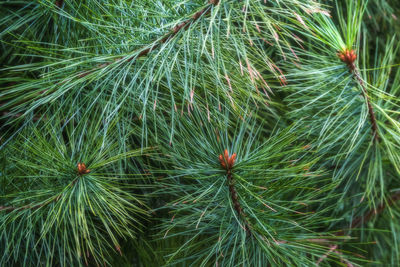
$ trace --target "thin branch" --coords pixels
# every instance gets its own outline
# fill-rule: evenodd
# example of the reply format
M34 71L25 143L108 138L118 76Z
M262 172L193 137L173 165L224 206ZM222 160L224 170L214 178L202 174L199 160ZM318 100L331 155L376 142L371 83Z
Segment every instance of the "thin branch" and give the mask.
M203 16L209 14L212 6L216 6L219 4L219 0L209 0L208 5L199 11L195 13L192 17L186 20L172 28L171 30L160 39L154 43L151 47L146 48L140 51L138 55L132 56L126 60L129 62L148 55L151 52L169 40L173 38L182 30L186 30L192 24ZM101 64L94 68L90 70L81 72L77 77L82 78L92 73L97 70L104 68L113 63L118 62L124 59L123 57L119 57L112 61ZM62 7L64 0L59 0L54 3L60 8ZM48 90L46 90L39 92L39 96L47 91ZM59 84L65 83L65 81L61 81Z
M234 180L232 170L234 164L236 159L236 153L234 153L230 157L226 148L223 155L219 155L219 159L222 169L223 167L226 171L227 179L229 188L230 196L236 212L239 218L241 218L244 222L244 228L248 235L252 235L251 234L249 223L246 218L246 214L244 212L238 199L238 195L236 190L234 186Z
M0 206L0 212L3 211L11 212L14 211L20 211L29 209L31 210L35 210L41 208L50 204L56 202L60 199L64 192L64 189L62 192L54 196L50 199L42 203L33 205L31 204L19 207L9 206ZM72 186L74 186L78 180L79 177L75 178L67 187Z
M4 111L2 112L1 113L0 120L3 117L12 117L17 119L18 118L25 116L25 114L21 113L13 113ZM35 115L34 117L33 115L32 121L35 121L33 122L39 121L42 117Z
M238 199L238 195L236 190L234 186L234 181L232 172L229 169L227 172L227 177L229 189L230 194L232 202L234 206L234 208L238 216L245 222L244 227L245 231L249 234L251 234L249 224L246 218L246 216L242 208Z
M182 30L186 30L192 24L198 20L203 16L209 14L212 6L216 6L219 4L219 0L209 0L208 5L201 10L197 12L190 18L175 26L166 34L162 38L157 41L151 46L140 51L138 55L133 56L127 59L128 62L135 60L141 57L147 56L151 52L169 40L173 38ZM120 57L111 62L107 62L100 65L95 68L82 73L77 77L81 78L86 76L90 74L99 69L101 69L113 63L113 62L117 62L124 59L123 57Z
M61 192L60 194L59 194L51 199L43 203L38 204L34 205L26 205L21 207L7 206L0 206L0 211L4 211L11 212L16 210L17 211L27 210L28 209L33 210L41 208L59 200L62 194Z
M395 204L396 202L400 200L400 191L397 192L391 195L387 202L383 201L378 207L370 210L364 214L360 216L355 218L352 222L350 227L348 230L350 231L368 222L373 218L384 211L386 208L391 206ZM335 245L331 246L329 251L319 259L316 265L318 265L327 258L328 255L333 252L340 254L337 250L338 245ZM337 236L342 236L346 233L344 232L346 231L342 230L335 235ZM347 267L348 266L353 266L350 262L346 262ZM341 257L341 259L343 259L344 260L345 259Z
M377 215L381 213L388 207L389 207L393 206L396 202L400 200L400 191L398 191L390 196L386 203L384 200L378 207L370 210L368 212L361 216L355 218L352 222L350 229L354 229L369 221Z
M369 115L370 119L372 132L373 132L374 142L378 142L379 141L379 137L377 123L373 107L372 106L367 90L359 72L355 65L352 71L352 72L362 89L363 96L366 101Z
M363 96L366 102L370 119L372 132L374 140L374 142L378 142L379 141L379 137L377 123L373 107L372 106L364 81L362 79L359 71L355 64L355 63L357 56L354 50L345 49L345 50L338 53L338 57L340 58L342 62L346 63L347 66L349 70L354 76L358 83L361 87Z

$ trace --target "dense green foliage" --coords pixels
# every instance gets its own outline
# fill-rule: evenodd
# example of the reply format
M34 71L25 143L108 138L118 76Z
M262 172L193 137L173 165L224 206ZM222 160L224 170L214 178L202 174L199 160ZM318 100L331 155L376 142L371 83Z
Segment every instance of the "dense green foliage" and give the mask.
M5 0L0 2L0 223L0 266L349 266L398 266L400 262L400 72L399 64L400 4L397 0L212 0L166 1L152 0L41 0L27 1Z

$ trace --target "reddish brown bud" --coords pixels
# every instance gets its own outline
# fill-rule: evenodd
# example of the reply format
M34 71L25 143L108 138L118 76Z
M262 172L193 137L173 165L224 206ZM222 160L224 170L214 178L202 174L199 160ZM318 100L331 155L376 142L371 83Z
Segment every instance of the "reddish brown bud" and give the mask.
M346 64L350 70L353 70L354 68L354 63L357 58L357 56L354 50L345 49L345 50L339 52L338 55L338 56L342 62L346 63Z
M222 155L222 154L219 155L219 160L221 165L225 170L226 168L226 164L224 159Z
M87 166L83 163L79 163L77 164L78 174L81 175L86 174L90 172L90 170L85 167Z
M230 169L231 168L232 168L234 164L236 157L236 153L234 153L229 159L228 164Z
M230 170L233 166L235 162L236 157L236 153L233 153L232 157L231 155L230 157L227 149L225 149L224 152L224 157L221 153L219 156L219 160L222 167L227 170Z

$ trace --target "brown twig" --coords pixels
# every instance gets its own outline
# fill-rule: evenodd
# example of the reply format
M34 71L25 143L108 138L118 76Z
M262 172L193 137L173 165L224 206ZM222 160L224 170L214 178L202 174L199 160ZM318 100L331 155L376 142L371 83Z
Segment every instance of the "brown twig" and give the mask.
M149 53L168 41L169 40L177 35L181 30L185 30L192 24L206 14L210 13L212 6L216 6L219 4L219 0L209 0L208 5L196 13L190 18L175 26L166 34L162 38L158 40L149 47L144 49L140 51L137 55L129 57L127 60L129 62L148 55ZM78 73L76 77L82 78L92 73L97 70L102 69L115 62L118 62L124 59L124 57L119 57L111 61L107 62L99 65L89 70ZM63 0L55 0L55 5L61 8L64 2ZM47 90L39 92L39 96L47 91ZM67 81L60 81L59 84L65 83Z
M368 222L375 216L383 212L386 208L391 206L395 204L396 202L400 200L400 191L397 192L391 195L387 202L383 202L376 208L370 210L366 213L362 215L357 217L353 220L349 229L348 230L350 231ZM330 246L330 250L318 260L317 265L327 258L328 255L333 252L340 255L340 253L337 249L338 245L332 245L334 246ZM335 235L337 236L344 236L346 231L342 230ZM347 267L348 266L353 266L350 262L346 262Z
M157 41L151 46L142 50L138 54L127 59L128 62L146 56L151 52L174 37L182 30L186 30L192 24L199 19L204 15L210 13L212 6L216 6L219 4L219 0L209 0L208 5L201 10L197 12L190 18L175 26L166 34L162 38ZM86 76L90 74L99 69L101 69L113 63L125 59L122 57L116 59L112 62L107 62L100 65L95 68L82 73L77 77L81 78Z
M54 202L56 202L59 200L63 193L60 193L54 197L46 202L34 205L29 204L24 206L19 207L9 206L0 206L0 211L6 211L11 212L17 210L19 211L29 209L34 210L45 206ZM84 163L78 163L77 168L77 174L80 176L89 173L90 171L91 170L87 169ZM69 186L71 186L75 185L78 180L78 177L71 182Z
M231 199L238 217L244 221L244 228L248 235L252 234L251 233L250 229L249 224L246 218L246 215L243 210L238 199L238 195L234 185L234 180L232 170L233 167L236 159L236 153L234 153L230 157L227 149L225 149L224 154L225 155L220 154L219 156L219 160L222 168L226 170L227 181L228 183Z
M361 216L355 218L352 222L352 223L349 230L354 229L365 223L369 221L375 216L383 212L386 208L391 206L395 204L396 202L400 200L400 191L397 192L392 194L386 203L385 201L378 205L378 207L370 210L368 212Z
M24 116L24 114L22 113L14 113L3 111L5 112L1 112L1 116L0 118L4 116L5 117L11 117L16 118L16 119ZM39 116L33 116L32 121L34 121L35 122L40 120L42 118Z
M47 205L54 202L57 202L60 198L62 194L60 194L58 195L52 199L51 199L46 202L40 204L32 205L26 205L21 207L7 206L0 206L0 211L6 211L11 212L17 210L17 211L26 210L28 209L33 210L38 209Z
M374 111L364 83L357 68L354 66L353 74L356 79L360 85L362 89L363 95L366 101L369 115L370 119L372 132L373 132L374 142L378 142L379 141L379 137L377 123Z
M374 111L365 85L361 77L360 73L355 64L355 59L356 61L357 56L354 50L350 50L346 49L345 50L338 53L338 57L340 58L342 62L346 63L347 66L349 70L354 76L360 86L361 86L362 90L362 94L366 102L369 115L370 119L372 132L374 140L374 142L378 142L379 141L379 137L377 123Z

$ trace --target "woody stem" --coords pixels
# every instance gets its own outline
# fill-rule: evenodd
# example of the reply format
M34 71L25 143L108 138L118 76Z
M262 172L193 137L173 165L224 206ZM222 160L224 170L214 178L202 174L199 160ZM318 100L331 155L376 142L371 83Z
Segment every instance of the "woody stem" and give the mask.
M206 6L202 9L194 14L188 19L179 24L174 27L160 39L155 41L150 47L144 48L136 55L127 58L128 63L129 62L148 55L149 53L176 36L180 31L188 29L189 26L198 20L203 16L209 14L211 11L212 6L216 6L219 4L219 0L210 0ZM104 68L110 65L115 62L119 62L125 59L123 57L119 57L111 61L109 61L99 65L89 70L78 73L77 76L78 78L82 78L96 71ZM59 0L54 3L60 8L61 8L64 2L63 0ZM39 95L46 93L47 89L43 91L39 92ZM65 81L60 81L59 84L65 83Z
M375 216L381 213L388 207L393 206L396 202L400 200L400 191L396 192L391 195L387 202L383 202L375 209L370 209L369 211L362 215L357 217L353 220L349 229L350 230L352 230L366 223L372 219ZM317 265L323 261L332 250L331 249L328 253L318 260ZM335 235L337 236L341 236L345 235L345 231L341 230ZM337 248L337 245L334 245L335 249Z
M42 203L33 205L32 204L28 204L20 207L10 206L0 206L0 212L3 211L9 212L16 211L20 211L29 209L31 210L35 210L41 208L50 204L58 201L62 195L64 191L64 189L62 192L52 197L46 201ZM66 187L75 185L78 180L78 178L76 178Z
M129 57L127 60L132 61L144 56L147 56L149 53L177 35L181 30L185 30L192 24L196 21L200 19L203 15L207 15L211 11L211 7L219 5L219 0L210 0L208 5L199 11L195 13L192 17L175 26L166 34L160 39L154 43L150 47L146 48L141 51L137 55ZM80 78L84 77L90 74L96 70L104 68L113 63L112 61L101 64L91 70L84 72L79 75ZM122 56L121 58L117 58L114 62L119 61L123 59Z
M373 134L374 142L378 142L379 140L379 136L378 131L377 122L373 108L364 83L358 70L353 62L349 67L352 73L361 87L362 89L362 93L367 105L369 117L370 118L372 134Z
M19 211L29 209L33 210L38 209L58 200L61 195L57 195L57 196L43 203L38 204L34 205L27 205L19 207L9 206L0 206L0 211L4 211L11 212L15 210Z
M236 190L234 186L234 182L233 175L230 169L228 169L227 172L227 177L230 195L234 208L239 218L241 218L244 222L244 228L249 236L251 234L248 221L246 220L246 216L242 208L238 199L238 195Z
M381 213L388 207L393 206L396 202L400 200L400 190L399 192L393 193L390 197L387 202L383 202L379 204L379 206L375 209L370 209L368 212L361 216L354 219L352 222L350 229L353 229L358 227L363 224L364 224L369 221L376 215Z

